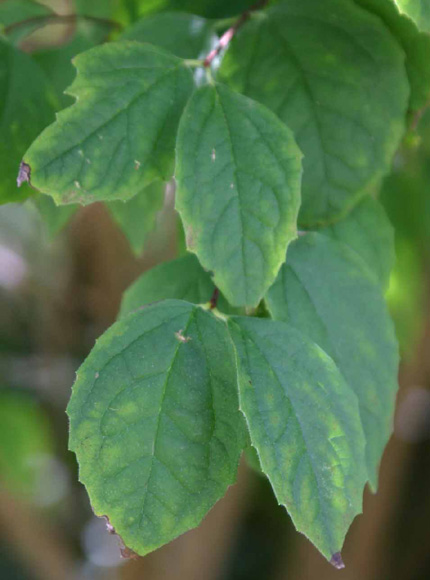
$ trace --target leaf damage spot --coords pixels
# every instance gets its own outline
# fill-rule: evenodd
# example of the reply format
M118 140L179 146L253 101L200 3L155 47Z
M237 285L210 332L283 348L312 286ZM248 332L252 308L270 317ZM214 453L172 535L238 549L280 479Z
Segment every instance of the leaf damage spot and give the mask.
M108 533L117 536L121 557L124 559L136 559L140 558L138 554L126 546L124 542L110 522L109 517L105 515L101 516L105 521Z
M216 160L216 152L215 148L212 149L211 158L213 162Z
M344 569L345 567L345 565L342 559L341 553L339 552L334 554L333 555L331 559L330 562L336 569Z
M30 165L29 165L23 161L20 164L17 179L17 186L20 187L25 182L27 182L30 186L31 184L31 169Z
M177 332L175 332L175 337L182 343L186 343L188 342L193 339L191 337L187 337L183 335L183 331L182 329Z
M120 542L120 549L121 557L124 559L129 559L136 560L140 558L140 556L135 552L129 548L125 546L121 538L118 535Z
M136 171L140 169L141 165L141 162L137 160L135 160L134 163L134 167Z

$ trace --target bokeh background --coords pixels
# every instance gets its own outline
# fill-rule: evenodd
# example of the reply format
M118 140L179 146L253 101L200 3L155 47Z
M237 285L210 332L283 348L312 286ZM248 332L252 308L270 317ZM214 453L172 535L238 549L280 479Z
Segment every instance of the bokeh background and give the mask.
M243 461L237 482L207 516L202 525L143 559L122 560L116 538L108 533L104 522L93 515L84 488L78 483L76 460L67 449L68 424L65 412L75 372L99 336L116 319L122 292L138 275L158 263L176 257L183 247L178 219L173 209L174 188L167 188L164 203L141 256L136 258L127 240L101 203L80 209L55 237L30 203L0 206L0 578L7 580L198 580L426 580L430 573L430 110L416 118L394 161L392 172L386 179L379 196L396 230L397 261L387 296L401 346L400 386L393 434L382 460L379 493L365 492L364 514L355 519L344 548L345 571L335 571L293 527L283 508L278 507L267 481ZM163 0L129 0L115 6L115 0L45 1L62 14L82 13L100 20L65 19L26 30L20 47L34 56L47 73L54 71L59 92L73 79L70 57L115 33L116 24L162 7ZM170 7L197 12L211 3L214 17L229 17L232 10L230 1L169 1ZM234 2L234 11L251 3L245 0ZM0 23L5 6L10 0L0 1Z

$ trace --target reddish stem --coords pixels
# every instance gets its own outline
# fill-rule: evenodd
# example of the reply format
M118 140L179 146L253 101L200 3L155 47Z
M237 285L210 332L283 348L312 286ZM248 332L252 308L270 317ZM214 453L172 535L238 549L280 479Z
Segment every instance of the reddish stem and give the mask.
M225 48L226 48L238 30L250 17L252 13L260 9L264 8L265 5L267 5L269 0L261 0L257 2L241 15L232 27L231 27L224 33L215 47L206 57L204 61L203 66L207 68L209 67L216 56Z

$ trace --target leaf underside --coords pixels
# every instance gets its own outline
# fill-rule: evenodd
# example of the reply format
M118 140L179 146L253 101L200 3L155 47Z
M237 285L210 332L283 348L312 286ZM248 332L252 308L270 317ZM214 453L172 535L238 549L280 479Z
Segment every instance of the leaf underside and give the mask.
M159 46L181 58L188 59L195 59L209 51L212 45L216 42L216 38L212 31L212 26L209 21L192 14L180 13L170 13L166 12L147 17L138 22L126 30L121 38L125 40L134 40Z

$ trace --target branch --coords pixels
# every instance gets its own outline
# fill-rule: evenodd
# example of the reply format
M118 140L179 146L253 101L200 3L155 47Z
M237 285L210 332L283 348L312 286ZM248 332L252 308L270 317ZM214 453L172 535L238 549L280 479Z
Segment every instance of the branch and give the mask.
M258 10L264 8L268 4L269 0L261 0L257 2L241 15L233 25L224 33L215 47L206 57L202 65L206 68L210 67L211 64L215 57L225 48L226 48L236 33L245 22L250 18L252 13Z

